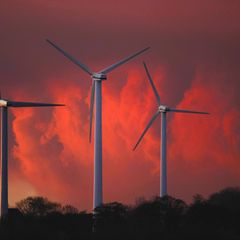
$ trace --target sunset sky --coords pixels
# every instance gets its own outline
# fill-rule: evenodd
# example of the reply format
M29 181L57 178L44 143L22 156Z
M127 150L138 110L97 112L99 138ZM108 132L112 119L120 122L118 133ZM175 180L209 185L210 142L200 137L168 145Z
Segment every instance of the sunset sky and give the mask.
M51 200L73 205L81 210L90 210L92 206L93 184L93 144L88 143L89 125L89 103L91 78L45 42L45 38L50 38L92 69L97 71L143 48L151 46L149 51L108 75L108 80L103 83L103 180L104 202L118 201L132 205L139 197L149 198L159 194L160 134L160 117L146 135L136 151L131 150L156 109L156 101L142 65L143 59L147 63L163 102L171 106L210 112L209 116L178 114L168 114L168 186L169 194L189 202L196 193L206 196L227 186L239 186L240 182L240 19L239 11L240 4L239 0L123 0L119 1L107 0L41 0L7 0L0 3L0 87L3 98L14 100L63 103L68 106L51 109L12 109L9 118L9 202L12 207L20 199L32 195L39 195L47 197Z

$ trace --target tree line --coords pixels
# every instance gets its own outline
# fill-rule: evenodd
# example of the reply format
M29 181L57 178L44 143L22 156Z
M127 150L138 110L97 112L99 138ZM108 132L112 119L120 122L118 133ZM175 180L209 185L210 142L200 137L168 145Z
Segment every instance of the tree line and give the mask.
M49 239L53 240L74 239L94 239L98 238L111 239L195 239L240 239L240 188L227 188L212 194L206 199L199 195L195 195L191 204L186 203L180 199L177 199L170 196L161 197L155 197L149 200L139 199L134 206L125 205L118 202L107 203L95 209L94 213L89 213L85 211L79 213L78 209L70 205L63 206L59 203L53 202L43 197L29 197L20 201L16 205L16 209L9 209L9 215L7 219L1 219L0 230L0 239Z

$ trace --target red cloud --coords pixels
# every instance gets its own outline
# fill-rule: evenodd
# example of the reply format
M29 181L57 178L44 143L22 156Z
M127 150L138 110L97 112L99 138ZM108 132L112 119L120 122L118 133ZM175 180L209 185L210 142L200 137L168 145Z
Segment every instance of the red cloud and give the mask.
M93 145L88 143L89 113L89 95L84 97L82 88L76 83L63 80L58 86L49 84L49 90L54 102L63 102L67 106L50 110L26 109L22 111L14 110L13 130L15 135L14 157L19 160L21 173L37 190L41 194L62 202L67 202L75 205L81 209L91 209L92 203L93 161ZM208 116L168 113L168 159L169 193L187 199L197 192L205 194L215 190L219 187L236 181L227 174L222 177L229 170L234 176L239 177L239 165L238 161L240 154L238 147L240 139L234 135L239 131L239 113L231 104L235 95L228 95L223 99L222 94L225 87L222 80L223 76L218 76L204 73L199 70L190 88L186 91L182 100L177 107L211 112ZM103 159L104 201L111 201L115 200L129 203L141 196L149 197L159 194L160 117L146 135L137 150L133 153L132 148L149 120L156 109L156 103L155 98L145 76L141 76L143 72L136 69L129 72L126 84L120 90L119 96L108 86L108 81L103 83ZM161 67L159 72L153 76L159 90L166 80L164 71ZM48 111L48 117L42 119L40 114L47 114L43 111ZM206 186L206 175L210 183ZM162 76L158 82L158 76Z

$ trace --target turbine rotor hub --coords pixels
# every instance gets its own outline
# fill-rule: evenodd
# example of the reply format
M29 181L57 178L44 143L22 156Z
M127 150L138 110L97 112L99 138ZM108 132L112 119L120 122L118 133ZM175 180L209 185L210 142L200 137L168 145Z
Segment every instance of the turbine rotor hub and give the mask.
M7 105L7 101L1 99L0 102L0 107L7 107L8 103Z
M168 108L167 106L161 105L158 107L159 112L167 112Z
M106 80L107 79L107 75L106 74L98 73L93 73L92 77L93 79L94 80L99 81Z

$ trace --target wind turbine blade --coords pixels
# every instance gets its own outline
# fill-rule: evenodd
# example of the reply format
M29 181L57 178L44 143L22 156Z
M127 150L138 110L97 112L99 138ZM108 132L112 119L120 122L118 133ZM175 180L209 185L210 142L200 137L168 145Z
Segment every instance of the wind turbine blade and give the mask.
M161 112L156 112L151 119L144 130L136 144L133 149L133 152L135 150L141 141L145 134L152 124L156 118L157 118L160 113Z
M145 62L143 62L144 67L149 80L155 95L158 103L159 106L160 104L160 97L153 82L152 78L147 67Z
M89 142L91 143L92 127L93 114L94 104L95 88L95 82L93 79L92 83L91 92L90 107L90 125L89 138Z
M59 51L66 57L71 61L78 66L83 70L90 75L94 74L93 73L86 65L82 63L77 60L72 56L65 51L54 43L47 39L45 40L56 49Z
M197 114L211 114L207 112L202 112L189 110L179 109L168 108L167 111L174 112L188 113Z
M27 102L20 102L8 101L7 103L7 107L49 107L62 106L66 106L63 104L57 104L47 103L43 103Z
M144 49L122 60L121 60L114 64L100 71L100 73L105 74L109 73L110 72L116 68L122 65L128 61L139 55L144 52L148 50L151 47L148 47Z

